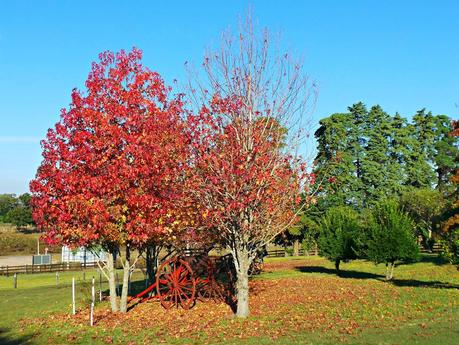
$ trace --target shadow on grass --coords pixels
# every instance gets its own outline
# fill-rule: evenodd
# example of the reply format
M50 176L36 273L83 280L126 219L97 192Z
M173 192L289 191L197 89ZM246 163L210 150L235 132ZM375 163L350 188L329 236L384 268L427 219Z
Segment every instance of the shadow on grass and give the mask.
M367 279L383 279L384 276L377 274L366 272L357 271L351 270L340 270L338 274L335 269L332 269L320 266L299 266L294 268L300 272L307 273L316 273L329 274L338 276L342 278Z
M405 287L421 287L428 288L449 289L458 289L459 291L459 285L438 281L422 281L411 279L395 279L391 281L390 282L390 283L396 286Z
M31 340L31 336L12 337L7 335L8 330L4 328L0 328L0 344L5 345L15 345L30 344L34 344Z
M448 260L447 260L444 258L443 258L437 254L428 253L425 253L421 254L419 262L426 263L431 263L437 265L444 265L449 264Z
M332 269L320 266L299 266L294 268L300 272L307 273L318 273L334 275L341 278L364 279L375 279L381 281L386 281L385 276L378 274L373 273L356 271L352 270L341 270L338 274L335 269ZM401 287L423 287L427 288L450 289L459 289L459 285L446 282L436 281L423 281L412 279L392 279L394 280L387 282L393 285Z

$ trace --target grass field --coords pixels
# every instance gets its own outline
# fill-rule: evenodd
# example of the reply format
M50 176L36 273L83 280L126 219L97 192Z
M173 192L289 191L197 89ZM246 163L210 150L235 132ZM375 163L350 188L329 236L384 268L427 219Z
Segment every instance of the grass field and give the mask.
M82 272L69 272L60 274L60 284L56 285L55 274L19 276L17 290L12 289L12 277L0 277L0 344L107 344L148 344L161 343L180 344L201 343L224 344L334 344L338 343L359 344L457 344L459 337L459 273L456 268L434 257L425 255L419 263L396 267L394 283L383 281L385 267L361 261L344 264L342 273L338 277L329 262L319 257L268 259L264 273L251 280L251 317L242 321L234 319L228 305L211 302L198 302L193 309L186 311L180 309L167 311L155 302L136 305L127 315L113 315L108 312L108 302L99 303L96 308L96 326L88 327L88 303L91 291L87 282L96 271L86 271L86 284L83 280ZM79 311L76 316L70 316L71 306L70 282L73 275L77 278ZM135 276L138 290L144 284L140 273Z
M36 228L30 226L18 230L17 227L9 224L0 223L0 255L4 256L7 255L29 255L37 253L37 241L41 235ZM46 245L41 239L40 241L41 254L46 246L50 252L60 252L60 247Z

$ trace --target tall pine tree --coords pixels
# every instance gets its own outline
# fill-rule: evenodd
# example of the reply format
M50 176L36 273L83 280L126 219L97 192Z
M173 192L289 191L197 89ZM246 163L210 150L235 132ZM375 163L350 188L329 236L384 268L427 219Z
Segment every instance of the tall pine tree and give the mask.
M457 138L447 134L451 131L451 120L445 115L434 115L424 109L417 112L410 123L398 113L391 117L378 105L374 106L368 111L363 103L359 102L348 108L349 113L337 113L321 120L319 129L314 133L318 143L315 172L321 185L318 207L322 212L333 206L349 205L358 209L372 206L382 198L398 196L407 188L436 188L445 193L451 184L448 177L457 166L455 159L458 155Z

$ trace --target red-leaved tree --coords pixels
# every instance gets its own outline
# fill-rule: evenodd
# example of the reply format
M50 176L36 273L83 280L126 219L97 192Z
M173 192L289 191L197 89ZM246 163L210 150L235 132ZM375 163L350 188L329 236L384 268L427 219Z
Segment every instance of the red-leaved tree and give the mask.
M302 208L300 195L309 194L309 187L312 182L303 162L295 154L298 145L302 140L305 116L309 106L312 86L303 72L301 64L293 61L288 54L279 54L270 44L270 39L267 32L259 36L253 31L250 17L237 36L225 35L220 50L209 52L204 61L205 78L198 77L190 82L192 100L202 107L191 123L194 134L193 146L196 159L196 194L202 205L210 234L219 242L227 246L231 252L237 275L236 289L237 293L237 317L249 316L249 300L248 270L257 254L280 233L284 231L293 224Z
M32 202L34 219L49 241L70 246L102 247L110 253L104 270L110 283L111 310L126 312L127 306L128 280L135 261L131 259L131 251L148 243L166 241L175 235L182 218L177 205L189 207L183 197L183 182L187 170L188 140L185 134L181 96L170 97L170 88L166 87L159 74L144 68L141 63L141 51L134 48L131 52L105 53L100 54L100 62L94 63L86 83L86 93L73 89L71 107L61 110L61 119L42 142L43 160L30 187L33 194ZM120 307L116 295L113 256L120 253L124 269Z

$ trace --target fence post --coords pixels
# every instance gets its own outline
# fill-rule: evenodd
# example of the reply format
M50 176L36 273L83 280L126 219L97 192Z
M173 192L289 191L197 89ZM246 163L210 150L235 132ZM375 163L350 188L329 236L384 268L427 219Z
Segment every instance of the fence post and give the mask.
M17 287L17 273L14 273L13 280L14 289L18 288Z
M72 312L74 316L76 313L75 296L75 279L76 278L72 277Z
M95 300L95 279L93 275L92 280L92 301L94 304Z
M90 326L93 326L94 310L94 302L92 302L90 308Z
M94 322L94 313L95 295L95 279L93 275L92 280L92 300L90 310L90 326L93 326Z
M102 274L103 273L99 272L99 299L101 303L102 300Z
M59 285L59 272L56 272L56 285Z
M6 272L7 278L9 275L9 270L8 272L9 269L7 264L6 268Z

